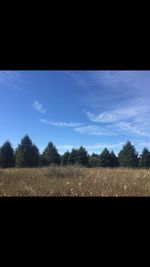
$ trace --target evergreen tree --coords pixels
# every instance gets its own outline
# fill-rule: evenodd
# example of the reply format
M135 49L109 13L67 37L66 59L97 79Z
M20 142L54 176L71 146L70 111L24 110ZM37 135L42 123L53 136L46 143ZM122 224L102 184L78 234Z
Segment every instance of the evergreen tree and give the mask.
M138 165L138 155L136 151L134 146L132 145L130 141L127 141L127 142L123 147L121 151L120 151L118 156L119 160L120 166L127 167L137 167Z
M32 157L32 164L34 167L38 167L39 165L40 156L39 155L39 151L37 147L35 146L37 145L32 145L32 149L31 153Z
M140 154L139 163L139 167L148 168L150 168L150 153L148 149L146 148L144 148L141 155Z
M115 152L111 151L110 156L111 160L110 167L118 167L119 166L119 162L117 156L113 153Z
M43 159L44 164L45 162L45 166L47 166L51 164L58 164L58 166L61 162L61 158L56 148L53 144L52 142L49 142L43 153L42 157Z
M70 154L68 150L67 152L64 153L62 157L62 165L69 165Z
M81 165L88 166L88 154L85 148L81 146L80 147L77 151L77 163Z
M27 134L21 141L21 144L19 144L17 149L16 152L16 165L19 167L37 167L39 164L39 152L38 148L34 145L33 145L31 140Z
M70 164L71 164L75 165L73 164L77 163L78 159L78 150L73 148L70 154L69 160Z
M92 167L99 167L100 165L100 156L96 154L93 153L89 158L89 166Z
M3 168L14 167L15 165L15 160L14 151L12 147L10 142L8 141L4 143L0 150L0 166Z
M110 153L107 148L105 148L100 155L100 166L103 167L111 167L111 157Z
M47 162L43 155L44 154L40 154L39 159L39 166L41 166L42 167L47 165Z

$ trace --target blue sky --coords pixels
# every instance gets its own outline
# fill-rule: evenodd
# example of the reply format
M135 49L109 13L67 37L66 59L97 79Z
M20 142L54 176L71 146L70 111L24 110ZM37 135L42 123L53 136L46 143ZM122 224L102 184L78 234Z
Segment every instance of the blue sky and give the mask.
M144 146L150 148L150 71L0 71L0 147L8 138L15 149L19 143L22 137L27 133L42 152L49 141L54 143L61 154L68 150L70 151L73 147L78 147L82 144L91 155L92 152L99 153L106 147L110 150L114 150L117 155L125 142L129 140L134 144L138 152L141 152Z

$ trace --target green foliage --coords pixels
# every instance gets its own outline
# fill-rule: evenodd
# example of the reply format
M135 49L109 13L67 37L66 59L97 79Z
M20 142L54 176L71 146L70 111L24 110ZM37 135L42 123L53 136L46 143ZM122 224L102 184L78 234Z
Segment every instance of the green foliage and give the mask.
M90 156L89 161L89 166L92 167L118 167L119 165L118 159L114 153L113 151L109 152L107 148L105 148L100 155L94 154L94 153Z
M78 150L73 148L71 152L65 152L61 157L52 142L49 142L43 153L39 155L39 150L32 142L27 134L22 140L15 152L11 146L11 143L8 141L4 143L0 150L0 167L6 168L15 166L20 167L33 167L55 165L55 164L64 166L73 165L77 165L91 167L111 167L111 168L120 166L125 167L132 168L137 167L146 168L150 168L150 153L148 149L144 148L139 158L134 146L133 146L129 140L123 147L119 153L117 158L113 151L109 152L107 148L102 151L100 155L94 153L90 156L84 147L80 146Z
M111 160L110 163L110 167L114 168L112 167L118 167L119 166L119 162L117 156L113 153L115 152L111 151L110 156Z
M47 165L47 162L43 154L40 154L39 159L39 166L42 167Z
M58 164L58 166L61 162L61 158L56 148L53 144L52 142L49 142L43 153L42 158L43 161L45 166L48 166L52 164Z
M138 165L138 155L136 151L134 146L129 141L122 147L124 148L120 151L118 156L119 160L120 166L125 167L137 167Z
M77 162L80 166L81 165L87 166L88 164L88 154L85 148L81 146L80 147L77 151Z
M70 164L74 165L77 161L78 154L78 150L73 148L70 154L69 160Z
M96 154L93 153L89 158L89 167L99 167L100 165L100 156Z
M68 151L64 153L62 157L62 165L66 165L64 166L69 165L70 154L69 151Z
M105 148L100 155L100 166L103 167L110 167L111 165L111 157L110 153L107 148Z
M3 168L14 167L15 165L15 158L13 149L10 142L8 141L4 143L0 150L0 166Z
M81 146L80 147L79 149L75 149L73 148L70 154L69 159L69 163L73 165L77 164L78 165L88 166L89 159L88 154L85 148Z
M148 168L150 168L150 153L148 149L146 148L144 148L141 155L140 154L139 163L139 167Z
M39 164L39 152L38 148L34 145L32 143L31 139L26 135L21 141L21 143L18 147L16 151L16 166L21 167L37 167Z

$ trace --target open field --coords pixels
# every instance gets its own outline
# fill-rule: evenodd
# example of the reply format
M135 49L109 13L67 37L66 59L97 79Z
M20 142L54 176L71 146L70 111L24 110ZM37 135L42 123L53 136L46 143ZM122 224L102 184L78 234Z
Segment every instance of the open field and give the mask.
M150 196L150 170L117 168L116 169L94 168L60 167L49 167L47 168L35 168L19 169L15 168L7 169L0 169L0 196Z

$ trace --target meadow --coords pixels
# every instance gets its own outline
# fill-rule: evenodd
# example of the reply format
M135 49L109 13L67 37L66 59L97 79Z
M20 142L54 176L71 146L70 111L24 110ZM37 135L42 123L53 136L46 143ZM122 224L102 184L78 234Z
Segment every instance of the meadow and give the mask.
M150 169L138 169L116 168L112 169L110 168L100 168L68 167L59 167L51 166L53 167L33 168L18 168L0 169L0 196L117 196L150 196Z

